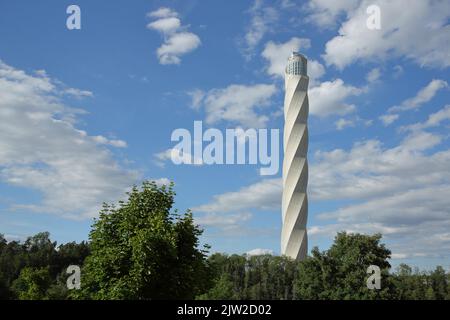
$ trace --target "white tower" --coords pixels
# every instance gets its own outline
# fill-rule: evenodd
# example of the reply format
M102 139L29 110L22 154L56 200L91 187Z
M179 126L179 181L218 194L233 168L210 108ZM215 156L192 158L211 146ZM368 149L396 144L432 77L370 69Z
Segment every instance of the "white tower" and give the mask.
M308 169L307 159L308 141L308 132L307 123L309 108L307 91L309 82L309 78L307 75L307 59L301 54L294 52L289 58L287 66L285 70L285 90L284 113L285 118L284 135L283 187L282 204L282 216L283 222L281 238L281 253L294 259L301 260L305 259L307 252L307 233L306 228L308 208L307 195Z

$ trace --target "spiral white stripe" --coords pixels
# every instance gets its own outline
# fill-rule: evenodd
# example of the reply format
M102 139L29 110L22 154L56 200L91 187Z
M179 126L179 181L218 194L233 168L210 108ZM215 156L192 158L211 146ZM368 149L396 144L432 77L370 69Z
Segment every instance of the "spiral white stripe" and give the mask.
M306 228L308 208L307 192L308 172L307 154L308 146L308 133L307 122L309 110L307 91L309 80L308 76L302 75L285 74L285 98L284 109L285 117L284 140L283 183L282 212L283 222L281 240L281 248L282 254L289 256L295 259L302 260L306 257L307 251L307 233Z

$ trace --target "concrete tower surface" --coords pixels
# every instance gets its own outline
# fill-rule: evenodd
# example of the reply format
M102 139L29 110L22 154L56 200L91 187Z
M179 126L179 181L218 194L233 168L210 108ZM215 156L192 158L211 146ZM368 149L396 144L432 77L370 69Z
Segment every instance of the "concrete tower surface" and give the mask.
M284 128L284 150L283 173L282 217L283 223L281 237L281 253L294 259L301 260L305 259L307 252L307 233L306 228L308 209L307 193L308 173L307 155L308 147L308 133L307 122L309 110L308 96L307 93L309 81L307 74L307 61L306 57L299 53L293 52L289 58L285 71L285 89L284 112L285 123Z

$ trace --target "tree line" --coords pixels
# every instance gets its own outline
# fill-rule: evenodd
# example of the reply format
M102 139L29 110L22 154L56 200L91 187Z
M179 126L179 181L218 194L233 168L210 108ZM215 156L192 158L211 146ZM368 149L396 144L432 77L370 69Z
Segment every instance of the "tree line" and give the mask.
M158 186L153 182L144 182L141 188L134 187L128 194L128 199L115 205L104 204L103 209L93 224L88 242L59 244L51 240L48 232L39 233L23 242L8 241L0 234L0 299L242 299L275 299L279 300L310 299L450 299L450 275L440 265L432 271L424 272L404 264L393 270L389 262L391 253L381 241L381 234L370 235L338 233L331 247L324 251L314 248L306 260L299 262L284 256L264 255L255 256L217 253L210 254L210 246L200 246L201 229L195 224L190 210L180 215L173 207L175 194L172 186ZM81 269L81 289L69 290L66 284L67 279L66 268L70 265L79 265ZM368 265L377 265L381 271L381 288L371 290L367 288Z

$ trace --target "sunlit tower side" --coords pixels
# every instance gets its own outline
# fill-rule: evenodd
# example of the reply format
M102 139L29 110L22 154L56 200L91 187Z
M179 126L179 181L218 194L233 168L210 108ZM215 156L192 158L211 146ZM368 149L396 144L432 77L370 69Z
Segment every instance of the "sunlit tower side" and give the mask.
M307 124L309 109L308 95L307 93L309 81L307 74L307 58L300 53L294 52L288 59L288 63L285 70L285 89L284 112L285 123L284 128L284 149L283 172L282 215L281 253L294 259L301 260L305 259L307 252L307 232L306 228L308 211L307 189L308 177L308 165L307 161L308 141L308 129Z

